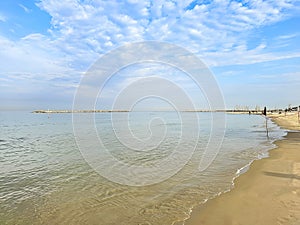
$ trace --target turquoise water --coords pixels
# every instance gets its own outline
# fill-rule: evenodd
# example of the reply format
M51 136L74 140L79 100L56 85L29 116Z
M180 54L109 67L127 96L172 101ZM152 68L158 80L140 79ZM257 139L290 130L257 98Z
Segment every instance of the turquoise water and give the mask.
M101 224L105 225L118 224L181 224L184 219L188 218L191 208L218 194L231 188L233 179L237 176L240 169L256 159L267 156L268 150L274 147L273 141L282 137L286 133L268 120L269 138L266 134L264 117L254 115L226 115L226 131L223 143L215 159L205 171L199 171L199 163L210 138L211 117L209 113L195 113L199 119L199 129L195 130L195 124L190 113L181 113L181 118L187 118L183 129L179 115L171 112L138 112L130 113L126 120L123 113L113 115L113 125L111 124L112 117L110 113L95 114L95 128L105 147L115 158L133 168L137 165L151 165L162 159L166 159L174 150L176 145L184 157L188 148L196 146L195 151L191 158L173 175L164 180L145 186L128 186L121 183L116 183L102 176L92 168L84 158L84 152L78 148L73 131L72 114L33 114L29 112L0 112L0 224ZM108 175L113 178L118 176L114 170L109 170ZM85 139L91 143L90 136L87 132L84 137L76 137ZM144 179L156 179L158 174ZM137 142L132 144L132 137L136 138ZM99 162L102 166L107 162ZM130 129L128 133L128 120ZM83 122L82 129L86 127Z

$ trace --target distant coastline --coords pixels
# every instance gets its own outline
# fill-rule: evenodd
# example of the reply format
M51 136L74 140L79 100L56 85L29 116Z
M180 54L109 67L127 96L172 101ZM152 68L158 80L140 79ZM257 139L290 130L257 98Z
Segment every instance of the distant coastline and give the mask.
M259 115L263 114L263 110L260 110L260 108L251 109L250 110L248 106L244 108L227 109L223 109L211 110L207 109L179 110L179 112L220 112L234 114L252 114ZM51 110L47 109L49 110L35 110L31 112L34 113L45 113L49 114L53 113L103 113L122 112L131 112L131 110L119 109L106 110L104 109L97 109L67 110ZM279 115L281 114L285 114L285 116L287 112L296 112L300 109L300 105L298 108L298 106L296 107L290 107L283 110L284 109L267 109L266 112L268 114L278 113ZM174 112L171 110L166 110L160 109L162 110L143 110L139 111L135 110L134 112Z
M102 113L121 112L133 112L129 110L34 110L36 111L32 111L32 113L47 113L47 114L51 113L55 114L56 113L93 113ZM234 112L231 110L182 110L179 112ZM161 112L172 112L174 111L166 110L146 110L144 111L133 111L136 112L146 112L150 111Z
M102 113L121 112L132 112L129 110L35 110L31 112L34 113L45 113L49 114L70 113ZM221 112L237 114L262 114L262 111L250 110L242 110L224 109L222 110L180 110L180 112ZM145 110L143 111L134 111L137 112L162 112L174 112L170 110ZM270 110L267 112L271 113L275 112L274 110Z

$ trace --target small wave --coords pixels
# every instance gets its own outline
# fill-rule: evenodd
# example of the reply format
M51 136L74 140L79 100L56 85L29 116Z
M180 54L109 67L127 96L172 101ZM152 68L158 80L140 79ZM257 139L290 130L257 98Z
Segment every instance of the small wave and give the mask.
M243 166L237 169L235 175L232 179L232 183L231 188L221 191L217 193L211 197L207 198L202 201L196 206L190 208L187 218L186 218L182 221L182 225L185 225L185 221L186 221L190 218L194 208L200 205L204 204L210 200L214 199L219 196L228 192L232 191L235 185L235 181L238 177L247 172L254 161L269 157L269 151L270 151L276 148L275 141L282 140L287 135L287 131L283 129L282 129L278 126L276 124L272 123L272 127L270 129L273 133L273 137L268 139L267 141L260 143L260 145L254 147L261 150L257 152L256 153L256 158L255 158ZM249 131L251 132L260 133L264 133L267 131L259 130L254 130L256 131ZM248 152L249 148L246 152L241 152L241 156L245 155L243 154L248 154Z

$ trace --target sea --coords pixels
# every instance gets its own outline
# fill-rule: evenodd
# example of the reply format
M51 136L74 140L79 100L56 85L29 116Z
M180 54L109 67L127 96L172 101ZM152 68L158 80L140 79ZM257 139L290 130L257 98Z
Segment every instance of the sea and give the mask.
M252 162L268 156L269 150L275 148L274 141L282 139L287 132L261 115L225 114L225 130L222 122L218 122L218 113L200 112L130 112L83 114L73 115L69 113L48 114L44 113L39 114L26 111L1 111L0 116L0 224L14 225L19 224L62 224L137 225L181 225L190 215L194 207L204 204L208 200L234 188L234 179L246 171ZM226 132L213 133L222 129ZM205 166L201 167L201 161Z

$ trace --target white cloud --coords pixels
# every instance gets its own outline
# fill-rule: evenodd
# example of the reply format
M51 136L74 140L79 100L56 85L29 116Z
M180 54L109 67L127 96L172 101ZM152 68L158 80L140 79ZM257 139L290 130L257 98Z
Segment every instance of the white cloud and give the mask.
M36 4L42 9L48 12L52 18L51 23L52 27L49 29L50 37L39 34L31 34L18 41L12 41L0 36L1 73L22 73L40 74L46 71L52 74L59 74L63 76L75 71L81 72L86 70L90 64L96 60L100 55L125 43L146 40L158 40L170 42L184 47L202 57L210 66L234 64L244 64L290 57L297 57L297 54L289 52L277 54L268 52L269 44L262 42L252 49L248 49L247 36L248 32L258 27L281 20L286 16L286 11L293 7L289 0L267 1L258 0L252 1L232 2L217 0L207 4L191 6L192 1L181 1L176 3L170 0L152 1L137 1L133 0L123 1L80 1L43 0ZM296 34L280 36L278 39L286 40L294 38ZM5 17L0 14L0 20L5 21ZM17 67L11 62L18 62ZM26 11L26 7L19 5Z
M0 36L0 67L2 68L0 74L3 77L14 79L24 79L49 80L57 77L61 78L66 77L76 76L78 73L69 66L71 60L60 52L52 45L52 41L46 37L40 34L31 34L17 41L12 41Z
M263 48L261 45L256 48L251 50L247 50L245 46L239 46L242 48L237 48L236 50L228 52L221 51L219 52L209 53L205 53L204 57L207 64L211 66L216 66L237 65L244 65L265 62L279 60L287 59L296 58L300 57L300 53L291 53L289 52L285 54L279 53L269 53L267 52L265 53L260 50Z
M7 19L6 16L4 16L0 11L0 21L5 22L6 22Z
M19 8L20 6L26 13L30 13L32 10L28 8L21 4L19 4Z
M51 26L48 31L48 36L39 34L32 34L15 41L0 36L0 75L6 79L27 79L50 81L57 79L56 86L62 86L72 88L76 87L75 81L79 82L80 75L101 55L126 43L147 40L156 40L170 42L186 48L201 57L210 66L232 65L239 64L248 64L281 59L291 58L300 56L294 49L285 49L285 51L277 52L279 46L288 46L288 41L298 37L296 34L282 35L271 39L278 42L271 43L266 40L260 40L249 47L249 35L254 35L254 31L287 18L290 12L294 13L298 8L293 6L293 2L289 0L268 0L236 1L214 0L207 4L196 4L196 1L188 0L175 1L171 0L144 1L130 0L119 1L115 0L106 1L98 0L94 1L60 0L41 0L36 5L51 15ZM0 13L0 21L5 22L7 18ZM19 4L27 13L31 10ZM64 77L74 82L63 82ZM124 82L133 82L126 79Z
M89 59L91 63L97 56L126 43L147 40L159 40L174 43L184 47L201 56L211 57L206 60L214 65L222 65L224 60L219 61L210 56L219 55L227 55L223 52L230 52L237 57L244 54L255 54L252 58L260 59L255 55L264 54L264 49L259 46L253 51L246 47L237 51L236 46L247 46L247 31L282 20L287 16L286 11L294 7L289 0L269 1L260 0L236 2L220 1L213 1L209 4L198 4L191 8L191 1L181 1L176 3L170 0L154 1L101 1L87 2L51 0L44 0L37 5L49 13L52 17L52 28L50 31L56 39L55 43L61 50L78 58ZM251 62L247 59L244 63ZM268 60L272 58L270 53ZM260 57L261 61L266 57Z
M282 40L291 39L296 37L299 36L299 33L293 33L295 34L284 35L278 36L277 39Z

